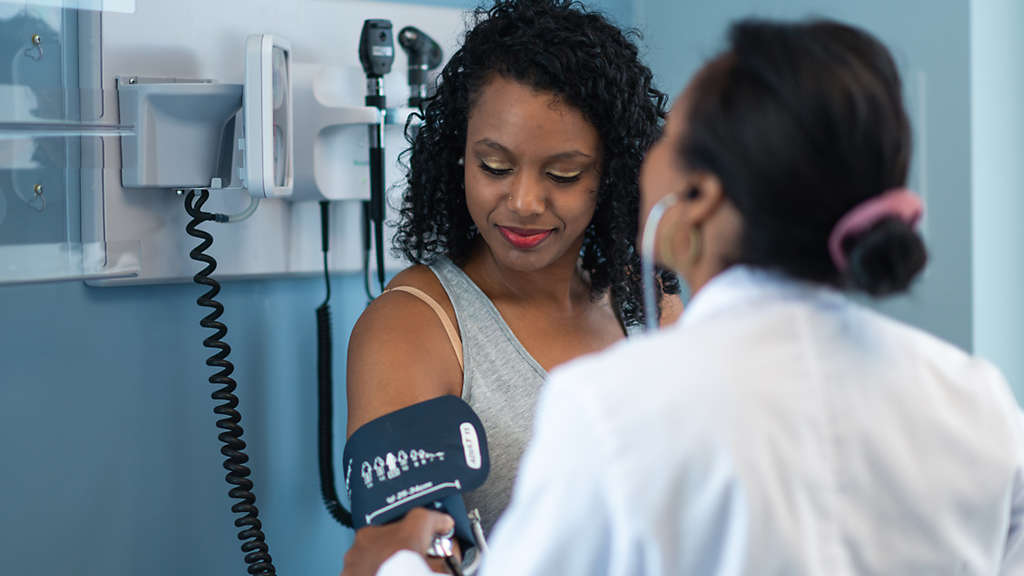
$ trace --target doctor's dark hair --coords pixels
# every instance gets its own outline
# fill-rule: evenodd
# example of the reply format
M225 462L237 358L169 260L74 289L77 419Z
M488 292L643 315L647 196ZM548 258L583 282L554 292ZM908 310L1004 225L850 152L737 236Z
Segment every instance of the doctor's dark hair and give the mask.
M838 270L829 255L828 237L839 219L858 204L887 191L905 186L912 149L910 126L903 104L900 76L888 50L870 34L847 25L827 20L783 23L752 19L733 24L729 36L729 48L700 71L690 92L686 131L681 143L682 162L687 169L713 173L721 180L724 192L743 217L743 233L737 262L781 271L795 277L838 286L848 286L877 296L906 290L928 260L923 241L911 226L896 218L886 218L868 230L847 240L842 247L850 263L844 274Z
M594 298L608 291L620 317L628 326L643 322L641 266L637 246L639 200L638 175L643 156L660 133L667 97L652 86L652 72L639 60L637 45L599 13L587 11L580 3L563 0L498 0L488 9L475 10L475 23L440 74L437 93L425 103L421 123L411 143L407 181L393 247L413 263L430 263L443 254L459 265L468 257L477 233L466 204L463 168L459 161L465 152L468 115L481 89L497 75L549 92L581 112L597 130L604 150L595 213L585 232L581 255L582 269L588 274ZM678 293L676 277L662 272L660 286L665 292Z

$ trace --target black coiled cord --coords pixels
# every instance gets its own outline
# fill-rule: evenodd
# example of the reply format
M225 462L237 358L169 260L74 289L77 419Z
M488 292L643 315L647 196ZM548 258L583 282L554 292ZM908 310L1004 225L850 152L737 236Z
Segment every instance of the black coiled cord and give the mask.
M328 248L329 228L328 203L321 201L320 206L322 246L326 295L324 300L316 310L316 319L318 339L317 367L318 377L318 454L321 495L329 514L344 527L353 528L351 512L346 509L337 496L333 457L333 388L332 365L332 343L329 301L331 296L328 263Z
M237 384L230 376L235 367L226 359L230 352L230 346L222 340L227 333L227 327L217 319L223 314L224 306L214 299L220 291L220 284L210 276L216 268L216 260L204 252L214 243L212 235L197 228L201 223L215 219L215 215L201 210L209 196L208 190L201 190L196 201L196 190L191 190L185 198L185 210L192 219L186 226L187 234L202 241L188 253L192 259L207 265L193 277L194 283L210 287L208 291L197 299L197 305L214 310L199 322L202 327L215 330L214 334L204 339L204 346L218 351L206 359L206 365L221 369L209 378L211 384L223 385L210 396L221 403L214 407L215 414L223 416L215 425L223 431L217 436L222 443L221 452L225 457L223 466L227 470L226 481L234 487L229 490L229 497L239 500L230 507L233 513L242 515L233 522L239 530L238 538L243 541L240 549L244 552L248 573L254 575L272 575L276 574L258 515L250 469L245 465L249 458L244 452L246 445L242 438L241 414L236 410L239 402L234 393Z

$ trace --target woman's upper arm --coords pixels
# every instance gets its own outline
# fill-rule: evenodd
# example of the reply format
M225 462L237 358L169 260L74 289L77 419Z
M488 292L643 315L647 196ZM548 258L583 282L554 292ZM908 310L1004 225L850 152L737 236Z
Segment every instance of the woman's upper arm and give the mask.
M376 299L364 312L353 329L349 343L347 367L348 437L363 424L383 415L416 403L446 394L461 395L462 374L451 343L435 313L423 302L405 293L391 292Z

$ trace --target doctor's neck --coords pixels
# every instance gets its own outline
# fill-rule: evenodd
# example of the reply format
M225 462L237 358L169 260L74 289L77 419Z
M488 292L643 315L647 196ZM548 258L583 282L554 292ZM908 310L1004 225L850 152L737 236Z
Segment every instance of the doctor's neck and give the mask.
M732 265L724 261L709 262L709 261L705 264L697 266L680 274L689 288L690 292L691 298L694 296L715 277L729 268Z

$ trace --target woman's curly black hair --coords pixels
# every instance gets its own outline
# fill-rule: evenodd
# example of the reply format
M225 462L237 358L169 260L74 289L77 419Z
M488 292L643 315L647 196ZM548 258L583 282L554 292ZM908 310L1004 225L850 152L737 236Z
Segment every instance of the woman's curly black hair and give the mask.
M469 112L480 89L496 74L554 94L577 109L595 126L603 146L603 162L595 212L586 232L580 256L595 299L610 289L611 299L625 325L643 323L641 266L637 246L639 200L638 177L643 156L659 135L667 97L652 86L652 72L639 60L637 45L599 13L589 11L576 0L497 0L491 8L475 10L475 23L440 74L437 93L425 103L418 130L411 140L408 175L393 247L412 263L429 263L442 254L461 265L469 255L477 232L466 205L463 168L458 160L464 155ZM669 293L679 292L676 276L662 272L658 288Z

